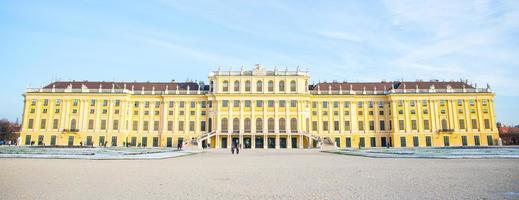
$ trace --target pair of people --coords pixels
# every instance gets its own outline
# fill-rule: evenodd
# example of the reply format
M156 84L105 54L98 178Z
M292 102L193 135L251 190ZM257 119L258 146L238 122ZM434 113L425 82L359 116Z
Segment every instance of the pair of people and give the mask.
M236 150L236 154L239 154L239 149L240 149L238 144L233 144L231 148L231 151L233 155Z

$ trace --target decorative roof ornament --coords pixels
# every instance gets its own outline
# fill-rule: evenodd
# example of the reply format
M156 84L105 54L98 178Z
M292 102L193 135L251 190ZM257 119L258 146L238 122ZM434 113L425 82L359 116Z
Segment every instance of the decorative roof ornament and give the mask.
M487 88L486 86L487 92L491 92L492 90L489 84L487 82Z
M374 86L374 94L377 94L377 88L378 87Z
M419 84L415 85L415 92L418 93L419 93L419 89L418 85Z

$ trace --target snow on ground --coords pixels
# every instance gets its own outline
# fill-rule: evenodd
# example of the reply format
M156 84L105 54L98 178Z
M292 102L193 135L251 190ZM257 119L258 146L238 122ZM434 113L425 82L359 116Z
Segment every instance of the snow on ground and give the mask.
M190 155L198 152L199 151L185 150L178 151L178 150L171 148L132 148L118 147L96 148L63 148L41 147L4 146L0 146L0 158L40 158L63 159L80 159L103 160L115 160L138 159L159 159Z
M379 158L442 158L446 159L471 158L519 158L519 147L472 147L468 148L452 147L450 148L386 148L364 149L343 149L331 151L326 151L326 152L339 154L361 156Z

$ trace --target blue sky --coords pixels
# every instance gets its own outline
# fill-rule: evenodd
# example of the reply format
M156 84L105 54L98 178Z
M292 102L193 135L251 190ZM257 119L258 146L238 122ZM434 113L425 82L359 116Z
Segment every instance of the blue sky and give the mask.
M187 79L206 81L209 70L249 67L257 63L269 67L309 69L313 82L338 80L355 81L405 80L424 79L455 80L466 79L481 86L489 84L496 93L496 112L498 121L519 124L519 1L337 1L160 1L136 1L132 0L110 1L100 0L78 1L35 1L3 0L0 4L0 66L2 70L0 93L0 118L16 119L21 116L23 99L21 95L28 85L35 87L57 79L63 80L148 81L183 81Z

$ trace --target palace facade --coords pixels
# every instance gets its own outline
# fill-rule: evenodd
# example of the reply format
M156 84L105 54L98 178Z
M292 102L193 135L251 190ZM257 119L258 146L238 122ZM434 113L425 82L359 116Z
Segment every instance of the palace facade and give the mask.
M227 148L238 142L244 148L315 148L322 141L330 141L340 148L405 147L482 146L495 145L499 136L495 119L493 94L489 88L478 88L461 81L438 81L350 82L326 82L310 85L308 71L266 70L258 65L251 70L231 71L214 71L209 74L209 84L190 82L94 82L87 81L55 82L40 88L28 89L24 94L24 105L21 145L48 145L75 146L80 145L111 146L170 147L189 141L202 147Z

